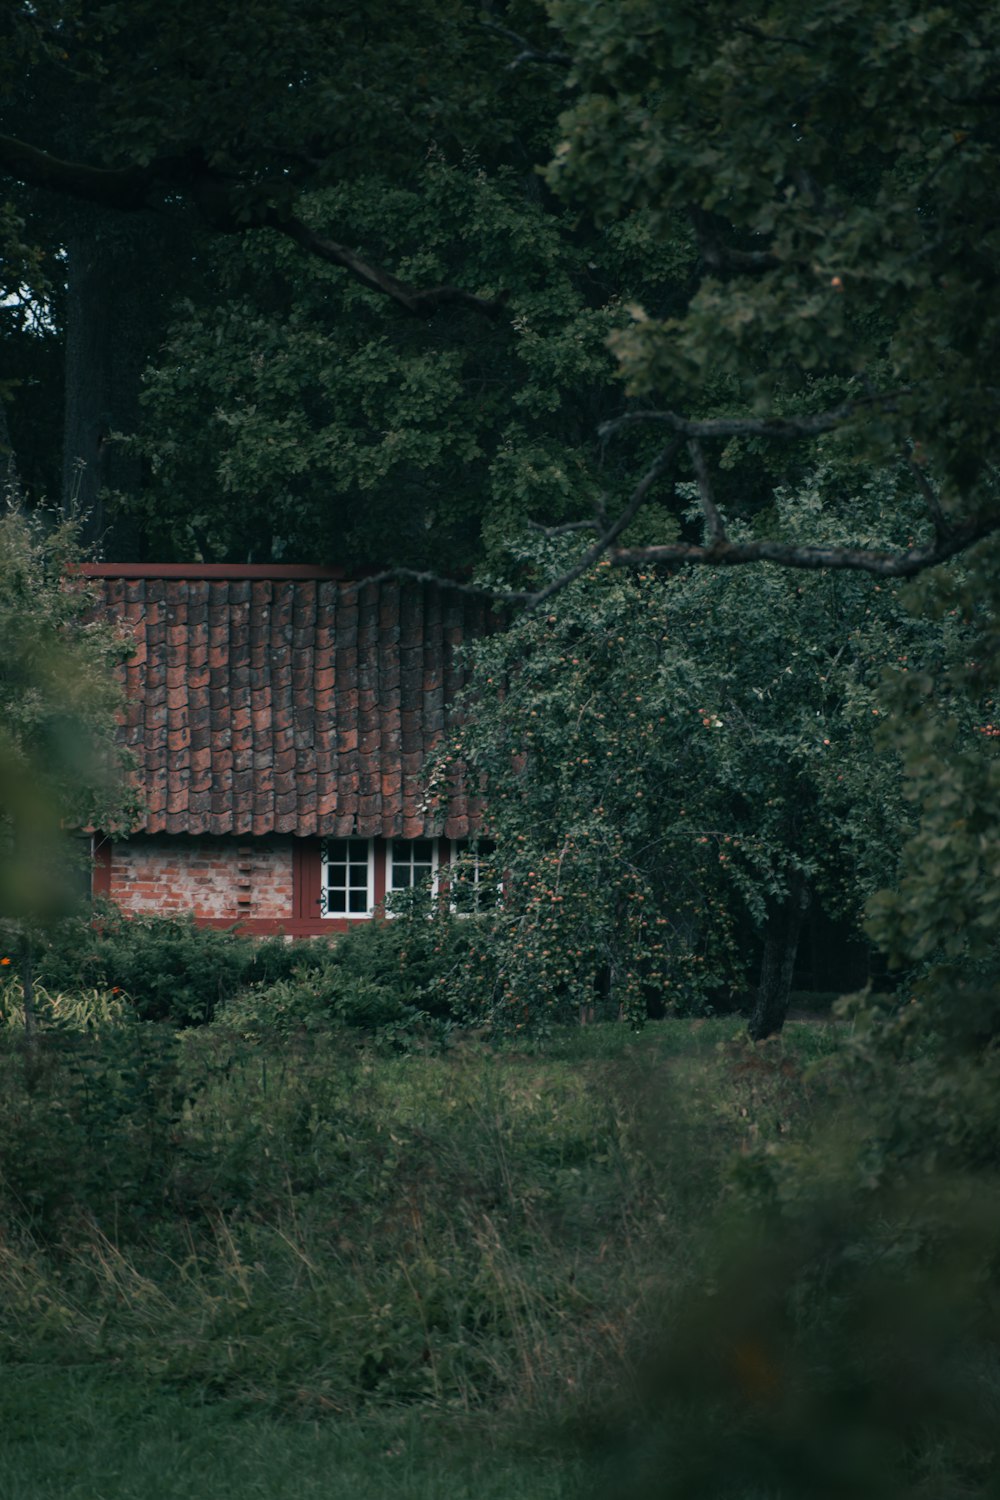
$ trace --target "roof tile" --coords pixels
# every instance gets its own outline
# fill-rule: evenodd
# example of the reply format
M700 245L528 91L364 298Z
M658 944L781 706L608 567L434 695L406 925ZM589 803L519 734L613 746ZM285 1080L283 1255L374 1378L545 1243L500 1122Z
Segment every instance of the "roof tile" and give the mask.
M444 828L449 837L464 837L478 825L481 804L459 775L437 808L426 807L420 778L426 756L449 730L449 707L466 679L458 647L492 626L482 605L457 590L394 581L357 585L324 577L267 579L160 576L116 577L105 567L95 580L107 615L124 621L136 648L121 670L127 699L120 735L135 751L147 807L144 830L241 835L283 832L306 836L428 836Z

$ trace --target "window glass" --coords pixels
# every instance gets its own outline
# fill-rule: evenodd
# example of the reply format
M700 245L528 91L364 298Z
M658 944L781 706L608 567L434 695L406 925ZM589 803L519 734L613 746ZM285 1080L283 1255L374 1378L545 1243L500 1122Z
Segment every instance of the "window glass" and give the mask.
M370 840L351 838L327 840L323 846L323 865L320 903L322 916L337 916L360 917L369 915L374 905L372 883L372 844Z
M408 841L393 840L391 847L391 891L410 889L436 877L438 865L438 848L436 839L417 839Z

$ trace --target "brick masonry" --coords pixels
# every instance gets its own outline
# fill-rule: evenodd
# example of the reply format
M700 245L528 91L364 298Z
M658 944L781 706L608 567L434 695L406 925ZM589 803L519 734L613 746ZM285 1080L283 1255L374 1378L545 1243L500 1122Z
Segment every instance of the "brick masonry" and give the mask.
M108 894L126 913L193 914L201 922L290 924L294 917L293 840L287 837L250 840L161 836L116 842L110 847Z

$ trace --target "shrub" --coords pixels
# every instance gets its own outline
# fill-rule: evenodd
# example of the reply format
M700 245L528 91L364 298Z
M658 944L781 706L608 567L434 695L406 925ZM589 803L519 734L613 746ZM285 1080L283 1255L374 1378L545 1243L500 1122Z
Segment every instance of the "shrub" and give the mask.
M86 989L117 990L128 994L139 1018L185 1027L209 1021L222 1001L252 985L268 985L308 966L321 967L327 955L321 945L270 940L264 943L224 930L197 927L191 917L127 916L111 905L98 904L92 919L78 918L57 926L36 958L40 981L50 990L66 991Z
M468 924L432 907L426 894L408 892L395 901L392 920L358 924L317 960L315 952L291 974L232 996L216 1013L219 1023L248 1037L281 1036L333 1026L353 1028L397 1044L446 1028L455 1018L450 982L469 942Z
M334 963L342 982L337 993L343 1019L350 1024L365 1024L350 1020L351 1011L362 1016L373 1004L373 991L386 991L398 1007L422 1011L436 1019L454 1019L454 979L468 949L475 920L457 918L441 908L427 892L416 890L398 893L392 897L392 918L384 922L360 924L341 939L334 951Z

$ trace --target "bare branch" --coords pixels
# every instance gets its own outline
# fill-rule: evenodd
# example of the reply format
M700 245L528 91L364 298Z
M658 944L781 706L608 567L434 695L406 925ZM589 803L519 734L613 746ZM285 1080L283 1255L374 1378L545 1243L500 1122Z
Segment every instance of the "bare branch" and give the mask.
M692 437L686 445L691 456L698 484L702 508L705 517L711 544L716 545L726 541L726 534L723 521L715 503L710 474L700 442Z
M689 211L702 258L711 269L718 271L729 269L758 273L776 268L782 263L770 251L745 251L726 245L720 234L720 223L714 216L695 204L690 204Z
M411 582L434 586L501 604L530 604L535 598L535 593L473 583L464 583L434 572L403 567L397 567L345 581L341 587L360 591L365 587L389 581Z
M296 217L275 214L269 226L286 235L312 254L347 270L356 280L388 297L414 316L431 316L443 306L465 306L492 319L499 317L509 297L509 292L502 292L495 299L485 299L463 289L448 285L420 289L403 282L379 266L371 264L346 247L315 232Z
M1000 515L987 515L955 527L944 536L936 537L933 543L895 551L878 551L834 544L794 544L763 539L738 543L728 541L709 546L680 543L658 545L635 549L616 549L610 558L616 566L637 567L700 565L721 567L768 561L788 567L811 570L824 568L867 572L881 577L908 578L949 559L985 537L1000 533Z
M731 21L732 29L764 42L790 46L810 51L815 49L816 44L798 37L789 36L784 34L765 31L752 23L747 22Z
M240 234L267 227L286 235L312 255L339 266L363 284L389 298L414 316L429 317L445 306L463 306L496 320L507 302L506 291L491 300L451 285L417 289L333 240L319 234L280 205L288 193L288 181L254 185L258 196L252 206L242 199L245 182L212 169L199 152L157 159L142 168L103 169L76 162L67 162L9 136L0 136L0 171L33 185L119 211L164 210L167 196L182 193L208 227L219 233Z
M552 538L576 532L588 530L600 533L603 529L599 520L595 518L590 520L581 520L553 526L545 526L540 523L529 520L527 524L533 530L548 538Z
M0 134L0 171L23 182L119 211L135 211L148 206L147 200L156 175L152 167L132 167L116 169L96 168L80 162L68 162L12 137Z
M576 564L536 593L526 596L525 603L529 609L534 609L574 581L592 566L632 522L656 482L672 464L680 447L680 439L673 439L658 455L637 485L626 508L612 525L605 531Z
M607 551L614 566L632 568L695 566L727 567L764 562L806 570L830 569L866 572L880 577L909 578L950 559L983 538L1000 533L1000 515L986 515L957 527L933 543L892 552L829 544L800 545L763 539L739 543L724 541L709 546L675 543L628 549L613 549L610 542L631 522L656 480L666 471L679 449L678 441L665 448L640 482L628 506L614 526L595 543L574 566L536 592L461 583L434 573L404 568L389 569L345 584L356 589L390 580L419 582L486 599L497 605L520 605L532 612L577 579Z

